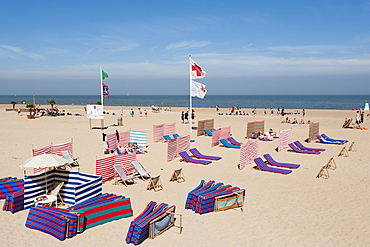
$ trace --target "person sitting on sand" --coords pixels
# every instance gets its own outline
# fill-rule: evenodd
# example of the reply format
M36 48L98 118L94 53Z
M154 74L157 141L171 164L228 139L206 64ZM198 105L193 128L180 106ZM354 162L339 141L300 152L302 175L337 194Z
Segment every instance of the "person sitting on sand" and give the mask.
M302 118L299 124L305 124L304 120Z
M296 118L294 118L294 121L293 119L292 124L298 124L298 122Z
M275 131L274 131L270 128L268 132L265 134L267 135L271 138L276 137L277 136Z

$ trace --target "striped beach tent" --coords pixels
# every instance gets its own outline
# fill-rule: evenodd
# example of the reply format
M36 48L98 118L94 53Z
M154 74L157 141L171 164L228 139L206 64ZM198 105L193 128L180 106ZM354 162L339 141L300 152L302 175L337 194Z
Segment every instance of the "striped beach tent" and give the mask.
M102 191L102 177L97 175L70 170L71 171L59 170L54 169L46 172L46 173L30 175L24 177L24 209L28 209L34 206L34 199L39 196L44 195L47 187L51 185L53 181L58 182L63 182L64 184L59 193L65 203L70 204L75 204L96 196L100 195Z

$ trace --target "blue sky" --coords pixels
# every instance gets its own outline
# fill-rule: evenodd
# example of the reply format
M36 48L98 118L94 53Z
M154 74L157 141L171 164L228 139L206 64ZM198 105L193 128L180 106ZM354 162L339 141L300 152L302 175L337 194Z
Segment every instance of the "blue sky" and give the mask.
M100 90L99 66L110 75L104 82L110 87L110 93L115 95L128 94L134 95L147 94L189 94L189 54L207 73L207 77L198 81L207 85L208 94L368 94L370 90L370 1L353 0L271 1L192 1L148 1L109 1L82 0L78 1L39 1L18 0L14 1L2 1L0 20L0 74L1 94L99 94Z

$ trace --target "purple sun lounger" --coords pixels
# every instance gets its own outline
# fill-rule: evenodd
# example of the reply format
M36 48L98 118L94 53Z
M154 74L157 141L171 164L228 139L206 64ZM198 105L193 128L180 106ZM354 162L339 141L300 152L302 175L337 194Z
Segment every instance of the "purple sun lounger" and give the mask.
M265 154L263 155L266 160L269 164L274 166L288 168L293 169L295 169L301 166L297 164L287 163L283 163L275 161L270 154Z
M228 137L227 139L232 145L241 146L241 144L244 144L237 141L232 137Z
M304 150L313 151L317 151L321 152L326 150L324 149L316 148L312 148L306 147L301 143L299 141L295 141L294 144L299 148Z
M195 157L199 159L214 160L219 160L223 157L214 156L210 156L201 154L196 148L193 148L189 150Z
M254 161L258 168L264 171L272 172L276 173L285 174L289 174L293 171L292 170L288 170L267 166L261 158L255 158Z
M313 151L298 149L300 148L296 147L294 143L291 143L287 145L289 145L289 146L294 152L308 154L320 154L320 152L318 151Z
M195 163L200 164L207 165L211 163L212 163L212 161L199 159L195 159L189 156L189 154L185 151L183 151L179 153L183 160L190 163Z

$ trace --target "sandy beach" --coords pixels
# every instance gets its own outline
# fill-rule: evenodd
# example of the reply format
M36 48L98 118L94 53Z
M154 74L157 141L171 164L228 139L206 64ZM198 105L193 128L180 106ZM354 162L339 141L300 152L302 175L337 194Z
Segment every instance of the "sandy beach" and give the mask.
M307 110L303 121L320 122L320 133L324 133L333 138L348 140L347 147L354 141L357 148L357 152L349 152L349 157L337 156L343 146L323 144L313 142L304 144L310 147L324 148L327 150L319 155L298 154L284 150L277 152L278 140L259 143L259 156L269 153L278 161L300 164L301 166L288 175L284 175L254 170L254 163L248 164L242 171L238 169L240 151L223 147L211 147L211 137L204 136L196 137L196 131L190 132L189 124L182 124L180 114L187 108L173 108L169 111L154 113L147 107L148 117L140 117L137 111L134 117L129 116L130 107L124 107L123 121L125 126L115 126L120 113L120 107L107 106L104 122L108 129L102 131L89 129L89 122L82 106L58 106L60 110L72 113L72 116L44 117L32 120L27 119L25 111L19 117L17 112L4 110L12 105L0 105L1 160L0 178L10 176L23 177L23 170L18 166L32 156L32 149L73 140L74 156L79 158L81 171L95 174L95 160L109 156L103 153L102 132L109 134L117 131L137 130L148 132L148 153L136 157L152 175L161 175L163 190L158 192L146 191L147 181L138 180L133 186L113 185L113 181L103 183L103 192L113 193L131 198L134 216L114 221L95 227L62 242L47 234L24 227L29 209L14 214L4 211L0 212L0 246L123 246L130 223L144 208L149 201L163 202L177 206L176 212L183 215L183 233L178 235L178 229L174 227L153 240L147 239L140 246L370 246L370 198L369 185L370 167L369 144L370 130L341 129L345 118L355 118L355 111L337 110ZM243 213L238 210L230 210L200 215L184 208L188 192L197 186L202 179L216 181L247 189ZM248 121L265 120L265 131L271 128L277 132L287 129L292 129L293 141L298 140L302 142L308 137L309 128L308 124L283 124L281 116L266 114L259 108L255 116L251 116L252 109L244 109L250 116L218 115L215 109L195 108L196 115L195 126L198 120L214 119L215 128L231 127L232 137L241 142L245 142L246 126ZM221 160L213 162L206 166L180 162L179 158L170 162L166 162L167 144L153 142L153 124L176 123L176 132L181 135L191 134L191 147L195 147L205 154L221 156ZM333 156L338 167L334 170L329 170L330 179L316 178L317 173ZM182 167L186 179L184 183L169 182L172 171ZM362 127L370 128L370 118L366 117ZM100 122L94 119L93 126L99 127ZM289 118L302 119L301 115L293 115ZM223 108L219 112L228 113L229 109ZM85 116L75 116L76 112ZM287 108L287 112L295 111ZM1 207L5 201L1 200Z

